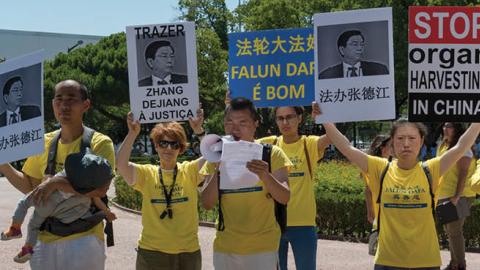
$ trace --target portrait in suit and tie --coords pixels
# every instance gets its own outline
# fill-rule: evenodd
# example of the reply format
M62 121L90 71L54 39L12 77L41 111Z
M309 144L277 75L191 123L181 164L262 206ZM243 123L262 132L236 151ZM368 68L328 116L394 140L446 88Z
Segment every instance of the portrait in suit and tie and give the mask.
M0 127L16 124L16 123L37 117L41 116L41 111L39 107L35 105L27 105L23 104L23 98L24 84L22 78L19 76L14 76L6 81L3 88L3 100L5 104L5 111L0 114Z
M137 84L141 87L146 86L152 86L174 84L181 84L188 83L188 79L187 75L176 73L174 72L175 66L176 52L170 41L164 40L157 40L148 44L145 50L145 60L146 64L151 71L151 75L145 77L139 80Z
M340 55L341 62L323 69L318 75L318 79L346 78L363 76L384 75L389 74L389 70L387 66L377 61L369 61L364 59L365 49L366 51L367 41L364 35L360 30L354 29L350 29L342 32L338 37L336 46L339 57ZM379 42L375 40L374 42Z

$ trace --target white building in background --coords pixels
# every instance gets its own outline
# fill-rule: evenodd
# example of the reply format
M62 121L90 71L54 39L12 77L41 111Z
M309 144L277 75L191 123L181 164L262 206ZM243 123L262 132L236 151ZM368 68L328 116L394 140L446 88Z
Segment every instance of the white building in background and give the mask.
M45 50L46 59L51 60L60 52L67 53L76 48L85 46L88 44L97 43L103 36L84 35L57 33L39 32L8 30L4 30L0 29L0 62L35 51L42 49Z

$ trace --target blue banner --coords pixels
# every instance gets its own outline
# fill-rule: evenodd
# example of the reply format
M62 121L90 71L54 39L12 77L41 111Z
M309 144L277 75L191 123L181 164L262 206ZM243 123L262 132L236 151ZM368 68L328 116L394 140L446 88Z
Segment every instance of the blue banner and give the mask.
M233 33L229 35L229 85L232 97L246 97L253 101L257 107L269 107L305 105L309 106L314 99L314 76L315 72L314 61L314 36L312 28L302 28L300 29L283 29L253 32Z

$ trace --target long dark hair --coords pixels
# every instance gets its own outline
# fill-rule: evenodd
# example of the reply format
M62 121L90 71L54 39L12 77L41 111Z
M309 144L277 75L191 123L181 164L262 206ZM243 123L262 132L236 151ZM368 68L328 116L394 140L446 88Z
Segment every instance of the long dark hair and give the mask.
M383 135L377 135L372 142L368 151L368 154L380 157L382 157L382 149L387 146L391 138L390 136L381 134Z
M452 127L454 131L453 137L451 141L449 142L448 143L448 148L446 149L449 149L455 146L457 143L460 137L465 131L465 129L462 123L452 122L445 122L441 124L442 129L443 127L446 123L448 123L452 124ZM447 142L444 140L447 139L443 137L443 131L442 133L442 138L443 142Z

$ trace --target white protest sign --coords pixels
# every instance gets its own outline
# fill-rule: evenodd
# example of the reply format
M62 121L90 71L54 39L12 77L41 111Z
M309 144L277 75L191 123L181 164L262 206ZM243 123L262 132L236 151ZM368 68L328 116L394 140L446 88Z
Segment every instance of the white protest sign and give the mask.
M316 123L331 122L344 122L389 119L395 118L395 101L392 20L392 8L386 8L368 9L326 13L314 14L315 58L316 75L315 84L315 100L321 107L322 115L316 118Z
M479 67L480 61L480 7L437 7L411 6L409 10L409 78L408 82L409 98L409 120L427 122L480 122L480 71Z
M18 160L44 152L44 129L43 98L43 63L44 55L43 50L29 54L0 63L0 86L3 92L3 97L0 102L0 164Z
M135 119L143 123L174 121L186 121L190 117L194 117L199 106L198 80L197 73L195 26L193 22L176 23L151 25L130 26L126 27L129 80L130 105Z

